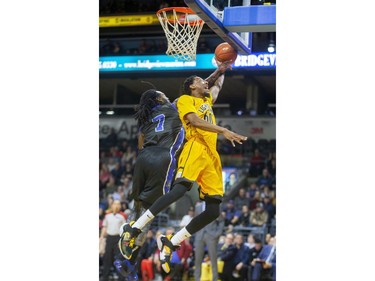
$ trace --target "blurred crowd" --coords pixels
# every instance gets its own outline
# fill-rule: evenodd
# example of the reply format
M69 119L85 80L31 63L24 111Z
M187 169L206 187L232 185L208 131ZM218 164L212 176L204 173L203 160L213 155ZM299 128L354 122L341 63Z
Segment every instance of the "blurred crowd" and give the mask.
M183 0L99 0L99 16L113 15L135 13L147 13L154 12L160 9L167 7L185 7L187 6ZM219 9L219 10L223 10L228 4L228 0L215 0L213 2L215 7ZM276 4L276 0L251 0L251 5L262 5L266 3ZM231 0L231 6L241 6L243 2L242 0ZM209 2L208 0L205 2Z
M138 55L161 54L165 54L167 47L167 41L165 37L158 39L140 39L135 42L129 43L129 40L121 39L123 40L107 39L100 42L99 47L99 56L115 56ZM218 43L218 40L206 40L203 36L199 41L197 45L197 53L213 53Z
M187 7L183 0L176 0L172 1L168 0L99 0L99 12L100 16L119 14L134 13L144 13L155 12L161 8L170 7Z
M146 243L139 256L139 272L140 280L214 280L213 276L217 270L219 280L241 281L274 280L276 264L276 254L275 250L276 240L276 152L255 146L254 151L247 157L251 167L244 185L239 186L236 177L230 178L225 190L236 190L231 198L225 198L221 206L221 216L215 221L185 241L174 256L172 272L167 276L161 269L156 241L157 235L172 233L185 225L202 210L201 201L187 208L187 213L174 224L170 223L168 227L153 227L148 231ZM132 189L133 168L137 154L136 140L117 139L116 131L112 130L110 135L100 141L99 192L99 234L102 242L104 237L101 231L108 215L118 214L122 221L128 222L132 212L133 202L129 201L128 197ZM105 251L105 246L101 246L99 256L100 276L103 272L103 260L111 254ZM109 280L122 280L115 268L111 266ZM194 274L199 275L199 279L195 279ZM205 235L214 235L205 239ZM214 246L210 246L210 242L214 241ZM111 260L113 265L114 255ZM164 213L168 215L168 210Z

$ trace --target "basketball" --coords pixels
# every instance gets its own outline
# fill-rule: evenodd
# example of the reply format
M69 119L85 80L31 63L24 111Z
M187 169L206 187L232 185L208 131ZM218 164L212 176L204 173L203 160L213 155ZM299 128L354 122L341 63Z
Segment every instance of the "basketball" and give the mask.
M218 45L215 50L215 56L217 60L217 61L222 62L229 61L229 59L232 63L236 60L237 56L237 52L231 45L226 42L225 42Z

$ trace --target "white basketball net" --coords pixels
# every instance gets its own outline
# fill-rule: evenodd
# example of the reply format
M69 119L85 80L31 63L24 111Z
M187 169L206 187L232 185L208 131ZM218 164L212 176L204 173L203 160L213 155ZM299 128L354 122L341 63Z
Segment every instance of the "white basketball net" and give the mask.
M157 15L161 25L165 32L168 44L168 48L166 52L167 55L175 57L175 58L187 61L191 61L196 59L196 54L197 44L199 36L205 22L197 16L186 13L177 12L174 10L170 10L168 15L167 11L163 11ZM173 17L171 21L171 16ZM173 12L173 15L170 14Z

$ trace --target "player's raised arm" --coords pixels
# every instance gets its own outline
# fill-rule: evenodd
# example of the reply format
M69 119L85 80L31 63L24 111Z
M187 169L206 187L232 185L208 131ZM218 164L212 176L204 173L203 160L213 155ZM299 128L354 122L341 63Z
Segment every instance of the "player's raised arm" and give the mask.
M218 68L208 77L205 79L208 83L208 87L211 93L212 97L212 102L214 103L215 102L222 87L224 80L224 74L227 68L230 67L231 61L229 61L222 63L217 61Z

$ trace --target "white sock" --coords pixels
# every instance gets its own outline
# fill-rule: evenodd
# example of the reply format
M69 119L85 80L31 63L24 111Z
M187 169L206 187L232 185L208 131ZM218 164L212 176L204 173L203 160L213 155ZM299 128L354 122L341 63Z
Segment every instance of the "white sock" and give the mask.
M179 245L182 241L191 236L191 234L187 231L185 227L184 227L174 235L171 239L172 244L176 246Z
M154 215L149 211L151 210L147 210L132 226L133 228L137 228L141 230L145 227L144 226L154 218Z

